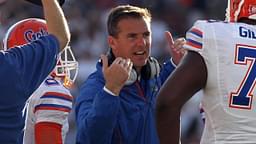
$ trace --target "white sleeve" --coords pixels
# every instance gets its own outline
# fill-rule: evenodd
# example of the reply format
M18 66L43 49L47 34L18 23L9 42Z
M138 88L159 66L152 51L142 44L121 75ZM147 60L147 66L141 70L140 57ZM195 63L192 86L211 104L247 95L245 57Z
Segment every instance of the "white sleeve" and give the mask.
M104 88L104 92L105 91L110 94L114 96L118 96L116 95L104 86L103 90Z
M203 29L205 21L197 21L192 28L188 31L187 30L186 37L186 45L185 43L184 48L190 50L200 52L202 50L203 46L204 29Z
M47 92L42 95L39 100L39 103L35 106L34 111L36 119L36 123L41 122L54 122L63 125L67 118L72 108L72 102L73 98L70 93L56 92Z

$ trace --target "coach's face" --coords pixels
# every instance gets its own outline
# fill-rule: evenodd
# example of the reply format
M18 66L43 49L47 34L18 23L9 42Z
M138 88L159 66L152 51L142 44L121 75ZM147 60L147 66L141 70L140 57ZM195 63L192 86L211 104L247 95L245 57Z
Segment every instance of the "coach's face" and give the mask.
M116 57L130 58L133 63L134 67L139 69L146 64L148 58L150 54L151 48L151 40L152 42L151 33L150 22L146 21L145 19L137 18L127 18L119 21L117 26L118 28L118 33L116 37L114 37L110 36L110 38L109 42L113 52Z

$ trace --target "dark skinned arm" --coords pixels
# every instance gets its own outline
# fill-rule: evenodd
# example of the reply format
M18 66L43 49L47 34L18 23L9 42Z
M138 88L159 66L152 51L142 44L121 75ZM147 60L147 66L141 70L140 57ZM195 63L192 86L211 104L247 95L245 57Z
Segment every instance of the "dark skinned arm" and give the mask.
M207 69L203 59L201 55L197 53L189 50L180 64L177 68L169 77L160 90L157 101L156 112L157 129L161 144L179 144L180 138L180 115L182 107L193 95L201 89L205 87L207 78Z

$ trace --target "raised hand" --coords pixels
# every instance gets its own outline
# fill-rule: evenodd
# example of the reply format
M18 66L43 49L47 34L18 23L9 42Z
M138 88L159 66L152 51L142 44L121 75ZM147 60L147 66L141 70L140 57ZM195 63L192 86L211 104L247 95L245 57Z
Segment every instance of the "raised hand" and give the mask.
M105 82L105 87L116 95L119 95L120 90L121 90L125 83L128 79L132 69L133 64L132 63L130 59L126 59L119 57L116 58L110 66L108 66L108 60L106 55L101 55L102 65L102 70L106 83Z
M174 63L175 63L177 66L184 55L186 51L187 50L183 49L183 45L184 45L186 41L185 38L179 38L174 41L173 40L172 34L168 31L166 31L165 34L165 36L167 40L169 47L169 51Z

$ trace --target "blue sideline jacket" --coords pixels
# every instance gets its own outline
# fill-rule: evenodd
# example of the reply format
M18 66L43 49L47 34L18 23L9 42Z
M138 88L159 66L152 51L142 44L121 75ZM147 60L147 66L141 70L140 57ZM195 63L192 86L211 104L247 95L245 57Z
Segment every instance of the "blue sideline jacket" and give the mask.
M159 142L157 136L155 121L155 110L156 96L160 88L160 87L170 74L175 68L171 61L169 61L162 66L160 76L153 79L147 80L142 79L130 85L123 87L119 95L120 96L113 96L104 90L105 81L103 76L101 64L97 62L96 71L91 74L81 87L80 95L77 97L75 110L76 112L76 118L78 131L77 132L77 144L158 144Z

